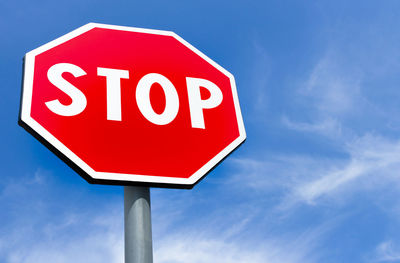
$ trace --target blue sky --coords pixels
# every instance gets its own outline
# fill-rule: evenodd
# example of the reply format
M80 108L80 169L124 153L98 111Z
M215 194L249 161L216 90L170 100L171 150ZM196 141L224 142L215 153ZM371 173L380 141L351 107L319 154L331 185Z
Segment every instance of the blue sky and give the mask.
M89 185L53 154L17 125L22 69L22 59L25 53L88 22L94 22L174 31L197 48L235 75L248 140L192 190L152 189L152 207L154 260L161 263L206 262L236 263L351 262L400 262L400 88L400 3L396 1L144 1L68 1L0 1L0 78L2 83L0 101L1 136L0 153L1 174L0 191L0 262L53 262L123 262L123 187Z

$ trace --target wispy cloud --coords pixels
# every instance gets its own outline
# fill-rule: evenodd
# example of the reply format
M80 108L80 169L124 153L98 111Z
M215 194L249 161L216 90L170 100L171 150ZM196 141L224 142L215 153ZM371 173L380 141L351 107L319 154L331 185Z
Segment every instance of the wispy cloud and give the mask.
M56 263L73 262L97 262L101 263L118 262L123 262L123 245L122 232L120 227L116 227L112 225L99 227L98 225L91 226L97 231L86 231L82 228L81 234L73 233L69 236L67 234L69 231L68 227L52 228L52 239L48 239L41 237L36 237L37 243L28 245L24 244L24 240L14 240L13 245L7 247L7 254L3 261L11 263L23 263L52 262ZM83 224L82 221L77 221L76 224Z
M315 107L319 114L322 114L328 116L342 116L350 111L353 111L356 105L360 105L362 98L360 91L360 86L362 78L362 71L353 65L351 66L345 64L341 61L338 53L333 51L328 51L325 55L316 65L309 76L299 90L299 94L307 98L308 102L312 101L311 107Z
M315 239L313 242L302 240L292 240L288 243L281 242L264 240L257 244L250 245L243 241L233 241L225 240L219 237L206 237L196 236L192 234L185 233L184 235L173 236L162 241L159 248L155 252L156 262L165 263L182 263L186 262L201 263L215 262L228 263L245 263L249 262L260 263L284 263L307 262L317 262L318 256L312 252L317 242Z
M317 178L309 181L297 186L294 191L294 198L298 198L310 204L325 196L333 195L337 193L343 194L343 188L355 182L362 177L363 181L353 185L353 187L346 189L349 191L357 191L367 185L375 184L376 187L384 183L391 184L395 181L394 179L400 177L399 168L400 170L400 141L386 139L378 136L366 135L346 145L347 152L350 156L346 164L329 169Z
M2 262L17 263L52 262L56 263L73 262L97 262L101 263L118 262L123 262L123 237L122 214L113 211L109 214L105 215L98 215L94 218L90 218L85 214L71 216L60 222L54 223L46 223L46 217L37 218L37 215L26 216L25 225L16 224L7 230L2 229L2 235L0 238L0 258ZM44 221L43 224L38 224L37 219Z
M328 117L318 122L318 121L313 123L305 122L295 122L290 119L285 115L282 118L282 122L284 125L290 129L303 132L309 132L318 134L335 138L340 137L342 133L342 127L340 123L336 119L330 118Z
M300 233L292 233L289 235L286 233L273 234L267 231L263 237L259 239L255 236L252 238L243 238L243 235L235 236L215 233L214 226L207 229L198 229L184 232L180 231L174 234L168 236L164 236L160 241L156 242L156 247L155 252L156 262L165 263L181 263L185 262L202 263L211 262L232 263L237 262L272 263L319 262L322 255L318 250L324 235L332 226L329 224L323 224L312 229L304 230ZM260 229L251 229L259 232L264 230Z
M155 226L154 241L154 262L166 263L195 262L193 263L212 262L230 263L237 262L274 263L319 262L321 254L317 252L324 234L332 226L325 224L295 232L275 233L265 228L264 224L252 225L255 216L259 220L263 220L268 213L257 214L250 210L251 204L244 210L240 203L233 207L228 202L220 205L220 213L203 213L199 219L182 224L182 214L193 218L196 208L192 205L180 206L175 204L166 206L171 192L159 191L153 195L160 205L156 205L153 220L154 224L167 226L168 230ZM57 216L46 217L44 211L51 212L52 206L42 202L41 197L31 199L25 206L36 206L37 202L41 203L41 213L33 214L25 220L17 221L7 228L0 228L0 258L2 262L15 263L52 262L56 263L77 262L103 262L112 263L123 262L123 216L122 205L110 201L98 207L81 208L87 211L72 209L65 211L67 216L61 218ZM28 183L46 194L45 189L53 186L46 179L46 172L38 170L37 177L44 180L34 180ZM172 198L181 198L188 192L184 191L179 192L173 191ZM212 199L200 200L201 206L213 203ZM234 218L233 222L229 218L229 214ZM197 225L201 220L203 224ZM167 200L163 204L162 199ZM164 217L160 213L166 213ZM30 192L28 188L24 190Z
M253 43L256 58L255 60L254 68L252 72L254 76L253 78L255 83L254 84L257 94L256 94L254 106L256 111L260 112L264 111L268 108L269 100L268 102L269 97L267 96L269 75L271 70L269 61L270 61L267 50L256 40Z
M286 207L299 203L314 205L324 198L330 197L334 199L340 196L348 195L357 191L368 190L373 186L378 187L384 185L393 187L393 183L400 177L400 141L392 140L379 136L368 134L345 144L343 150L343 156L335 158L327 158L312 156L295 156L285 155L269 157L268 160L254 160L248 159L232 160L232 164L240 168L232 180L240 180L246 174L247 186L254 189L278 189L282 194L281 206Z
M0 261L11 263L52 262L56 263L73 262L123 262L123 221L122 206L113 205L111 200L100 207L74 207L61 202L56 206L51 200L55 197L50 190L56 187L51 179L51 172L39 169L31 175L27 175L17 181L8 183L3 187L0 197L0 204L11 203L13 208L2 213L2 217L10 218L0 226ZM64 198L70 198L70 192Z
M383 242L378 245L375 252L375 256L373 260L375 262L396 262L400 261L400 249L390 240L388 240Z

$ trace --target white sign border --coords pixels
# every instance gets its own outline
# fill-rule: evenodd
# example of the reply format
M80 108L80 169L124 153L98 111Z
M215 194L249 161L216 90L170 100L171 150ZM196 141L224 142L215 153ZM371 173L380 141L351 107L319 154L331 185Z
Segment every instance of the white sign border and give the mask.
M110 184L133 184L137 183L142 184L155 184L162 187L170 187L167 185L174 185L178 188L191 188L221 161L246 140L246 135L238 98L235 82L233 75L194 47L179 36L173 32L169 31L146 29L132 27L111 25L95 23L89 23L81 27L56 39L29 52L25 56L25 60L22 97L20 120L29 127L57 150L90 177L94 179L94 183L107 184L107 181L114 181ZM98 172L93 169L30 116L34 71L35 57L40 54L86 32L94 28L101 28L144 33L160 35L172 36L224 74L229 77L231 86L239 132L239 137L231 143L192 175L188 178L176 178L146 175Z

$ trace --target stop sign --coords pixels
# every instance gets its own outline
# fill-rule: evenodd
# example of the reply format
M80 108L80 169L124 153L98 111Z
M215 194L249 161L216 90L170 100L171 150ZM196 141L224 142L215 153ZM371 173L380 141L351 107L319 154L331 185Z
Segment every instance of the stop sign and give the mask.
M21 111L19 123L61 158L90 183L190 188L217 164L243 142L246 136L240 110L234 78L231 74L173 32L89 23L26 54L25 59Z

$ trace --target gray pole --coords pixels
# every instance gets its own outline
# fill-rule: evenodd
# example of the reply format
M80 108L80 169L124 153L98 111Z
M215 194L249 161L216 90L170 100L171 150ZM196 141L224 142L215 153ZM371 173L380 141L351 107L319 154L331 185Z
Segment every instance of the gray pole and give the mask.
M124 186L124 211L125 233L125 263L153 263L152 242L151 213L150 200L150 191L148 187L142 187Z

